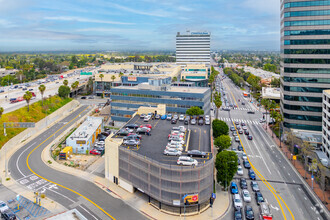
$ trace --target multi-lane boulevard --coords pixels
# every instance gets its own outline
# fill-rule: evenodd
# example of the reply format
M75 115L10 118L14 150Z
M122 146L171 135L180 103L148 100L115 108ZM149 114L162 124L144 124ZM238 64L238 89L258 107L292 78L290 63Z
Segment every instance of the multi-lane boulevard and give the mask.
M55 170L47 166L41 159L41 154L44 148L57 136L64 132L67 128L89 112L90 106L84 105L27 143L12 156L9 161L9 167L12 177L19 183L25 186L28 190L46 193L46 196L54 200L69 209L77 208L87 219L108 219L112 218L119 219L146 219L142 214L121 200L113 197L102 190L93 183L84 179Z
M270 206L274 219L328 219L328 211L320 213L321 203L304 183L302 178L285 158L272 139L267 133L259 120L263 117L263 113L253 104L249 102L249 99L243 97L243 91L238 88L227 76L224 80L219 80L219 89L223 88L226 94L222 97L227 99L228 104L237 105L237 108L232 108L228 111L219 110L219 118L227 122L228 126L234 126L236 120L240 125L244 121L253 140L248 140L247 135L243 134L239 134L240 142L235 142L233 138L232 145L235 149L241 143L248 157L252 167L256 174L261 193ZM243 205L252 205L256 218L259 213L259 209L255 199L255 194L251 188L247 169L245 169L242 163L242 158L240 158L244 172L244 176L248 182L248 189L251 195L252 200L251 204L247 203ZM224 219L232 219L234 215L234 209L231 205L230 210ZM239 184L239 180L242 176L236 175L234 180ZM253 110L256 114L248 114L248 110ZM221 79L223 75L222 69L218 69L220 72ZM246 105L241 105L243 101ZM233 137L232 131L230 135Z

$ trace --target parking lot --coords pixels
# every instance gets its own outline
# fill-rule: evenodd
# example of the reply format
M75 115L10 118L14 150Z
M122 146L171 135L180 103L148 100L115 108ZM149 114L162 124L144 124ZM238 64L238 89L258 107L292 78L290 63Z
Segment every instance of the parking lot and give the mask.
M156 161L173 165L176 165L177 160L179 156L168 156L163 154L164 150L166 146L169 142L168 137L173 127L184 126L186 129L184 140L185 142L183 146L182 156L187 156L187 151L192 150L199 150L207 153L205 158L192 157L200 163L202 163L212 157L211 153L210 136L210 125L184 125L184 122L178 120L176 124L171 124L170 120L155 119L148 122L144 122L137 114L135 117L130 120L127 124L135 124L140 125L145 124L149 124L153 127L150 132L150 136L146 135L142 135L141 144L136 147L121 146L128 148L137 152ZM113 137L121 137L116 135Z

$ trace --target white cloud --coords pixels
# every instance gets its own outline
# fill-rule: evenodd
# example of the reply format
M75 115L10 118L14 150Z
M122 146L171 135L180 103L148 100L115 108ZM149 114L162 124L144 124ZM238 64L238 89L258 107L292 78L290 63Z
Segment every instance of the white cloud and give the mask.
M139 10L131 8L114 3L108 3L107 5L111 6L118 9L129 12L137 14L150 16L161 17L167 17L171 16L171 13L167 12L169 11L159 10L151 10L147 9L143 10Z
M49 20L66 21L72 21L85 22L94 23L111 24L129 25L133 25L134 23L119 22L115 21L100 20L96 19L92 19L79 17L69 16L55 16L53 17L46 17L43 19Z

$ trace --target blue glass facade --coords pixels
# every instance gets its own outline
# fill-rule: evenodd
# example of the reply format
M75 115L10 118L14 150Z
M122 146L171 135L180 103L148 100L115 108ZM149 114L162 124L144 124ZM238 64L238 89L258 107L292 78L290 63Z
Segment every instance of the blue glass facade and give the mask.
M328 0L320 0L318 1L309 1L293 2L289 2L284 4L284 8L297 7L302 7L319 6L323 6L330 5L330 1Z
M318 10L316 11L297 11L289 12L285 12L284 15L285 18L288 17L306 16L319 16L330 15L330 10Z
M330 35L330 29L326 29L322 30L292 30L284 31L284 36L289 36L294 35L292 36L301 35Z

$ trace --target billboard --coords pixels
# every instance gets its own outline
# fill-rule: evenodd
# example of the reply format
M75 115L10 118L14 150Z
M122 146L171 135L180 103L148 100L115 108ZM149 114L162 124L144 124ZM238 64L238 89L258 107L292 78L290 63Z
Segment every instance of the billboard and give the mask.
M127 77L127 80L130 81L137 81L137 77Z

